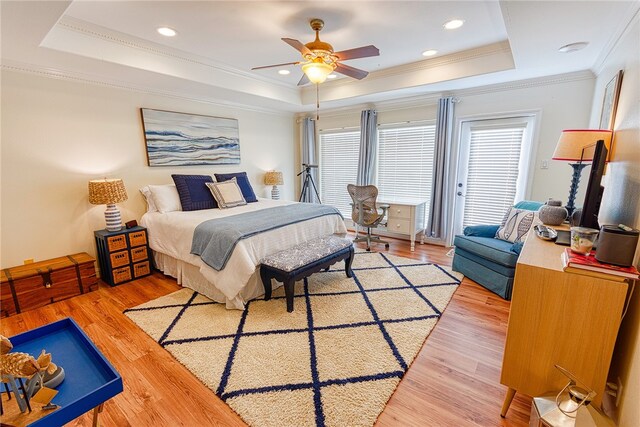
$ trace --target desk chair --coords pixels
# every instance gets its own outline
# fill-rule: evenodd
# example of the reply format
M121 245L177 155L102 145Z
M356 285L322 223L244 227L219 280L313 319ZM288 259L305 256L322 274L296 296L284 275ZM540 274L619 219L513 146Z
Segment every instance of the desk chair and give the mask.
M386 216L389 205L380 205L380 209L382 209L382 213L379 213L376 201L378 193L378 188L372 185L360 186L349 184L347 189L352 199L352 219L357 226L367 227L367 232L366 236L358 237L357 230L354 242L367 241L367 251L370 251L370 242L385 243L385 248L389 249L389 243L371 234L371 229L378 227Z

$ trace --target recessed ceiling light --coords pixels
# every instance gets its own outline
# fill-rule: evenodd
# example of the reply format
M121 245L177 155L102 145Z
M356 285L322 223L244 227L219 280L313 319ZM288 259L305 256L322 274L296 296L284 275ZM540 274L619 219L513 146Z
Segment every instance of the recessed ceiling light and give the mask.
M158 29L157 27L157 32L162 35L168 37L172 37L176 35L177 33L174 29L167 27L159 27Z
M569 53L584 49L584 48L588 46L589 42L575 42L577 43L573 43L565 45L559 48L558 50L563 53Z
M337 75L335 74L331 74L326 77L329 79L333 79L337 78Z
M451 30L459 28L463 25L465 21L460 19L454 19L447 22L443 25L445 29Z
M422 53L423 56L427 57L436 55L438 52L437 50L431 49L423 52Z
M285 69L282 69L277 72L281 75L289 75L290 73L290 71Z

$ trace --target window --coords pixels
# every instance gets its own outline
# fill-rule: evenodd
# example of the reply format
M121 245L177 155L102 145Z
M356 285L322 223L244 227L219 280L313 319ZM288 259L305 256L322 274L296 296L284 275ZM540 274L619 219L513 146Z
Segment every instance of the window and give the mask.
M378 156L377 185L379 189L379 197L389 200L395 198L416 198L430 200L432 187L435 138L435 125L405 125L401 127L380 127L378 133ZM429 203L427 203L424 217L428 219Z
M527 163L523 158L529 149L533 119L525 117L518 118L464 122L462 130L462 147L466 147L467 161L461 158L460 167L466 175L466 189L464 196L464 204L462 226L482 224L497 224L501 222L506 211L515 201L524 197L527 174Z
M347 191L347 184L356 184L359 150L360 130L354 131L324 132L320 133L320 195L323 203L334 206L339 209L345 218L351 218L351 199Z

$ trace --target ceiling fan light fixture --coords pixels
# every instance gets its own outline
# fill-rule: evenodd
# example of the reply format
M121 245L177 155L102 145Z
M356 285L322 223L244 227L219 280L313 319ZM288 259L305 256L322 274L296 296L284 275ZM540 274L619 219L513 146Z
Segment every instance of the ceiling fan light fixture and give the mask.
M444 24L443 27L448 30L451 30L459 28L463 26L465 21L461 19L452 19Z
M317 84L323 83L327 78L327 76L333 72L334 67L321 61L315 61L302 65L302 70L307 76L312 83Z
M284 69L278 71L278 74L283 75L289 75L291 71Z
M338 77L336 74L330 74L326 77L329 79L334 79Z
M158 29L157 27L157 32L162 35L168 37L173 37L177 34L176 30L173 29L169 27L159 27Z
M423 56L428 57L436 55L438 52L438 51L434 49L430 49L423 52L422 53Z

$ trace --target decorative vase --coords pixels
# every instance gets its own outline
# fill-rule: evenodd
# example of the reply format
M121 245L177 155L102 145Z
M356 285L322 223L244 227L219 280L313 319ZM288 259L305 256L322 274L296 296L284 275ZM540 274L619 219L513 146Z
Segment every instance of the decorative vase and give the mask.
M558 200L549 199L546 204L541 207L539 211L539 217L542 222L547 225L561 225L566 218L568 214L567 209L561 206L562 202Z

